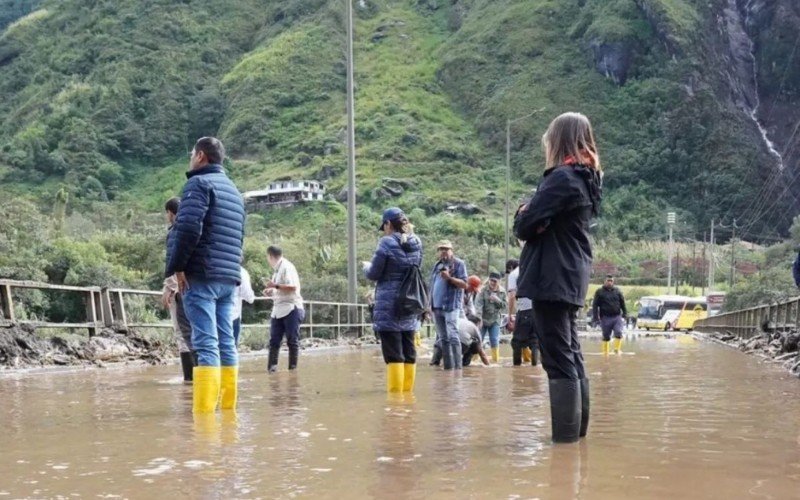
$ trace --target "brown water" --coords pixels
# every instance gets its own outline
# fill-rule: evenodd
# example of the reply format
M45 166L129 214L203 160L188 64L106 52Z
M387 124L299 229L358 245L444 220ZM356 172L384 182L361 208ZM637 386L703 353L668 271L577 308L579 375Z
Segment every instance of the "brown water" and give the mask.
M99 370L0 377L0 497L195 498L389 497L394 498L575 498L598 499L639 498L800 498L800 381L737 351L685 339L641 339L626 344L628 355L608 357L586 355L592 383L592 420L589 437L579 445L551 446L546 378L540 368L493 367L469 367L459 376L420 365L415 400L389 401L384 390L383 365L375 349L302 355L300 373L265 374L263 358L243 363L238 414L219 414L210 421L194 421L190 410L191 388L180 383L177 366ZM599 351L598 342L584 341L586 352Z

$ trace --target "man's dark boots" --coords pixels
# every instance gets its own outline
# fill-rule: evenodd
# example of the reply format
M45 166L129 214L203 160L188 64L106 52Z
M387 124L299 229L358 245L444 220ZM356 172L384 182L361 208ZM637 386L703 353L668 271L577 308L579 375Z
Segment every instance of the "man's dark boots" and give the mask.
M277 367L279 354L279 348L274 348L270 347L269 351L268 362L268 372L271 373L277 371Z
M289 367L288 365L289 370L293 370L297 368L299 353L299 346L289 346Z
M550 379L549 384L549 392L551 412L552 438L555 443L571 443L579 440L581 423L581 393L579 380L565 379Z
M512 351L512 358L513 366L521 366L522 362L522 348L517 340L511 339Z
M189 382L193 381L193 369L196 364L195 358L191 352L187 351L188 352L181 352L180 357L183 376L184 381Z
M440 345L434 344L432 357L429 366L439 366L441 362L442 358L442 351Z
M579 436L584 437L587 435L590 412L590 390L588 377L580 380L581 400L581 422Z

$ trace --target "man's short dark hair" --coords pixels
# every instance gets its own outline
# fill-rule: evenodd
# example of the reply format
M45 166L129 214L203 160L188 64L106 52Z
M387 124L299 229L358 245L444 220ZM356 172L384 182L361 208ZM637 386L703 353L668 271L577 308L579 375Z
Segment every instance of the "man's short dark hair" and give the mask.
M514 258L507 260L506 265L506 272L509 273L516 269L519 265L519 260L517 259L512 259Z
M607 274L605 278L607 280L613 280L614 278L614 276L610 274Z
M166 202L164 207L166 211L171 213L177 215L178 210L180 205L180 198L176 197L172 197Z
M195 152L204 152L210 164L222 164L225 156L225 150L221 141L213 137L201 137L196 143L194 147Z
M282 250L280 247L272 245L274 246L268 246L267 253L271 256L277 258L282 256Z

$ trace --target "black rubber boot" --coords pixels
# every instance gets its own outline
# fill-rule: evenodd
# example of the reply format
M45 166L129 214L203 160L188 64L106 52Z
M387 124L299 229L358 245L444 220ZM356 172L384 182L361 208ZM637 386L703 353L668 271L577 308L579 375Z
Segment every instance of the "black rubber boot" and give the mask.
M268 372L271 373L277 371L277 367L279 354L279 348L269 348L268 367Z
M454 344L455 345L451 344L453 363L454 369L458 370L462 369L463 365L463 359L462 346L460 341L458 341Z
M184 381L189 382L193 380L193 369L196 364L195 358L191 352L181 352L180 357L183 376Z
M538 345L533 345L531 348L531 365L536 367L539 363L540 355L540 351Z
M581 438L587 435L590 413L590 387L588 378L584 378L580 380L581 400L581 422L579 435Z
M453 350L449 343L445 344L444 341L441 349L443 364L443 370L452 370L454 367ZM459 344L460 347L460 341Z
M297 368L299 353L299 346L289 346L289 367L288 365L289 370L293 370Z
M512 358L513 366L521 366L522 362L522 348L520 345L519 341L512 338L511 342L512 350Z
M579 380L565 379L551 379L549 383L549 393L551 412L552 438L554 443L571 443L579 440L581 421L581 393Z
M431 366L439 366L441 362L442 358L442 351L440 346L435 344L433 348L433 352L431 360L429 364Z

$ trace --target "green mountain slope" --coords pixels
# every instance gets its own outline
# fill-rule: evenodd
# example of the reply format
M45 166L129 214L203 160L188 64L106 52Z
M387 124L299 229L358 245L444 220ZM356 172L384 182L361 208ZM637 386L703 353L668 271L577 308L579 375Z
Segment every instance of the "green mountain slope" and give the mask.
M796 122L800 117L800 74L794 33L800 25L800 16L791 0L754 1L714 0L356 0L356 141L363 258L370 250L377 211L393 203L407 208L426 237L454 236L477 261L503 240L502 207L506 120L545 109L512 125L512 197L515 201L533 188L541 172L540 138L551 118L571 109L587 113L595 124L606 174L606 198L597 236L627 239L661 238L665 210L677 210L685 238L700 237L710 218L738 217L747 237L784 235L800 204L792 194L800 191ZM5 199L30 200L55 221L52 236L86 239L102 231L152 232L163 200L179 192L191 143L200 135L219 135L229 149L228 171L243 191L286 177L324 180L331 198L324 204L253 215L251 253L258 253L264 234L296 249L330 247L312 259L332 276L342 272L344 209L339 202L346 179L343 0L228 1L192 0L175 1L45 0L41 2L0 2L9 24L0 35L0 191ZM785 158L782 171L751 114ZM448 206L471 204L470 215L452 216L442 213ZM113 255L119 245L103 248Z

